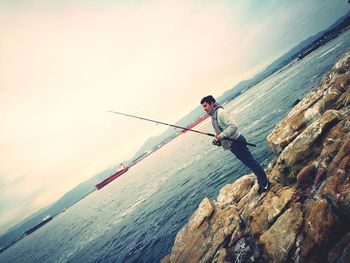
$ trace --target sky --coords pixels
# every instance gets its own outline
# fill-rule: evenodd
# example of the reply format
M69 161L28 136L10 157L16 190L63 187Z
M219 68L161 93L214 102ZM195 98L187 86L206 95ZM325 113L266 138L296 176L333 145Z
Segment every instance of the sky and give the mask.
M184 0L176 1L85 1L81 0L59 1L1 0L0 5L0 219L0 235L37 210L52 203L77 185L104 170L131 158L147 138L160 134L168 128L111 114L107 110L115 110L173 123L198 106L201 98L207 95L219 96L240 81L251 77L306 38L326 28L350 9L346 0L333 0L283 1L279 0L201 1Z

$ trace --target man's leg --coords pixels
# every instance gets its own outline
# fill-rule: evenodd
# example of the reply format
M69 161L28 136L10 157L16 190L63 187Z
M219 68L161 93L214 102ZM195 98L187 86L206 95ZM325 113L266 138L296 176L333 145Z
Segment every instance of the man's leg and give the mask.
M264 186L266 185L267 181L268 180L264 170L252 155L248 148L246 144L239 142L246 142L245 136L241 135L237 138L237 140L232 143L231 150L236 157L244 164L253 171L253 172L257 177L259 185Z

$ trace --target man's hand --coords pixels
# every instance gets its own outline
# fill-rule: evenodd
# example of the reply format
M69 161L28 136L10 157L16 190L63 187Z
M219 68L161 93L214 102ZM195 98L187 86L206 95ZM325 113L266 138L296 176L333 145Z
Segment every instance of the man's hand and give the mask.
M223 138L219 135L216 135L215 137L217 141L221 141L222 139Z
M221 142L215 139L212 141L212 143L213 145L220 146L222 145Z

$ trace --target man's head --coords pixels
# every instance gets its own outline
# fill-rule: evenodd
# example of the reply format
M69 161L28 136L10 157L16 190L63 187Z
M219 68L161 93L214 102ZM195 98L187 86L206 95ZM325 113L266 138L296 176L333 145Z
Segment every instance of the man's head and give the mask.
M211 95L207 96L203 98L202 99L200 103L205 111L208 113L213 107L215 102L216 102L215 98Z

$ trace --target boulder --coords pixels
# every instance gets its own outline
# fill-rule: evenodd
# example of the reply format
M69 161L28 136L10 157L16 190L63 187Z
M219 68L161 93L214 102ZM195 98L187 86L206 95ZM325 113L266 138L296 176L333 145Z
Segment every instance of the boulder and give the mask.
M322 192L322 196L329 200L334 207L338 210L343 211L343 214L350 220L350 139L343 144L343 145L335 157L330 165L329 170L329 177L326 181Z
M261 205L258 206L255 210L251 212L250 217L251 221L249 227L250 232L254 235L259 235L266 231L270 226L283 211L288 203L290 202L293 195L296 189L287 187L280 191L276 195L273 191L269 191L265 197Z
M207 197L201 203L196 211L190 218L188 222L177 234L170 256L170 262L210 262L215 258L221 258L223 257L216 254L220 249L225 247L225 244L229 241L231 236L234 231L239 231L240 227L240 222L239 215L235 206L231 206L220 209L211 203Z
M316 90L309 93L299 102L296 105L287 116L278 123L272 132L268 135L267 140L269 146L276 155L280 154L283 150L287 146L298 137L299 134L313 122L318 119L329 109L339 109L346 106L350 103L350 91L349 87L350 81L349 67L350 55L348 50L340 59L331 70L321 81L316 88Z
M316 145L329 130L332 127L340 120L341 116L339 112L335 110L327 110L321 118L310 125L291 143L287 146L279 156L271 173L271 178L276 181L288 185L295 183L297 175L304 166L307 163L315 159L320 153L320 149L317 149Z
M289 252L295 244L296 237L301 226L303 220L301 208L300 204L290 208L283 213L276 221L271 227L268 231L261 235L259 241L264 245L264 249L267 256L268 256L269 262L286 262L288 258L288 254Z

